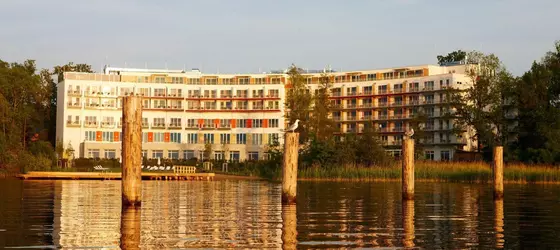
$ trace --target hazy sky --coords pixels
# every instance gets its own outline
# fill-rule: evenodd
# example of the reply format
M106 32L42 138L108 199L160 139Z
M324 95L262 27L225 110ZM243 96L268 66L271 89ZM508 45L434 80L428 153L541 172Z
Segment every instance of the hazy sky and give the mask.
M436 56L458 49L468 50L474 49L497 54L514 74L519 75L528 69L533 60L538 60L552 48L555 40L560 40L560 0L385 0L371 1L351 0L341 1L320 0L314 1L218 0L190 1L186 0L134 1L104 0L87 1L81 0L0 0L0 59L6 61L21 61L25 59L36 59L39 67L49 67L70 61L91 64L98 72L106 62L113 66L143 67L177 69L198 67L207 72L237 73L282 69L293 63L305 68L320 69L328 65L337 70L354 70L437 63Z

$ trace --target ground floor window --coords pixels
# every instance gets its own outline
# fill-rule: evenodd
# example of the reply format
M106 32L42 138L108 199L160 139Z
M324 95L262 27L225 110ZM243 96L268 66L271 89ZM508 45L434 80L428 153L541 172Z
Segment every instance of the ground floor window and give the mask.
M100 157L100 153L99 149L88 149L88 158L98 158Z
M187 150L183 151L183 158L186 159L191 159L195 158L195 154L194 150Z
M224 158L224 152L222 151L215 151L214 154L214 160L224 160L225 156Z
M116 157L116 150L105 150L104 153L105 158L110 159L115 159Z
M425 151L425 156L426 160L434 160L434 151Z
M259 153L255 151L251 152L248 152L248 160L259 160Z
M148 155L148 151L146 150L142 150L142 158L146 159Z
M240 159L240 152L238 151L231 151L230 154L230 160L233 161L239 161Z
M163 150L153 150L152 153L152 159L163 158Z
M177 150L168 150L168 159L179 159L179 151Z
M443 151L439 152L441 153L440 157L441 155L441 159L442 161L446 161L450 160L450 151L449 151L445 150L447 151Z

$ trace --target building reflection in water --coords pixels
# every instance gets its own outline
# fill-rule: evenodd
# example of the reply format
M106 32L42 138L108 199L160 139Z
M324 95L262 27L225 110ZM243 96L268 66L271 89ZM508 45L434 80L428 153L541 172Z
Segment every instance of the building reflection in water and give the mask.
M496 248L504 248L505 241L504 236L504 200L502 199L498 199L494 200L494 208L495 212L494 225L496 236Z
M283 223L282 234L282 245L283 249L297 249L297 209L295 204L290 205L282 205L282 219Z
M403 246L406 247L413 247L415 246L414 242L415 236L415 227L414 222L415 218L415 213L414 200L403 200L402 203L402 214L403 234L404 232L403 241Z
M125 247L130 249L139 247L158 248L182 248L186 247L205 248L234 248L241 247L264 248L278 248L282 246L282 207L280 203L280 187L270 183L238 181L206 182L177 182L151 181L143 183L143 200L141 210L121 210L120 181L63 181L56 185L54 236L54 245L61 248L84 247L99 247L104 248Z

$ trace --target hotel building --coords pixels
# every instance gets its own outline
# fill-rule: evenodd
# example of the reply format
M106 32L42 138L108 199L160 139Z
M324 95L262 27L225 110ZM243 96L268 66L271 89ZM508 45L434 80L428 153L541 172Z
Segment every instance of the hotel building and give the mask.
M212 158L235 160L262 159L265 155L267 145L276 140L282 143L282 135L285 124L285 97L290 84L285 71L257 74L207 74L195 69L190 71L120 68L105 67L103 74L67 72L58 87L57 136L66 145L71 144L75 151L75 157L119 158L121 142L121 97L127 95L143 96L143 155L148 158L202 158L206 144L212 144ZM426 158L436 160L453 158L455 150L469 150L472 145L465 135L458 137L452 132L453 120L446 118L445 114L451 112L446 105L444 90L449 87L464 88L469 86L470 80L465 74L465 65L438 66L424 65L411 67L345 72L329 72L332 82L330 99L334 106L331 116L338 123L339 133L360 133L366 123L371 122L380 132L382 141L389 152L399 154L403 135L411 120L421 111L427 116L422 140ZM316 89L323 71L303 71L312 92Z

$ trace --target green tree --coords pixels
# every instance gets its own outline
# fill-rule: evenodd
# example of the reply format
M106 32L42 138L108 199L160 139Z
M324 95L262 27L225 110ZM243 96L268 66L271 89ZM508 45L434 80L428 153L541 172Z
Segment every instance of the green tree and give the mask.
M290 124L294 123L297 118L300 122L297 130L300 134L300 143L307 142L309 130L309 118L310 108L312 101L312 96L306 82L306 78L301 73L301 69L292 64L287 73L289 82L288 93L286 103L287 109L287 117Z
M327 140L332 137L337 130L336 124L330 117L331 107L331 103L329 99L330 93L330 88L332 84L330 75L324 74L318 79L320 80L318 88L316 92L313 97L313 104L312 111L309 124L311 132L316 139L321 140Z
M466 59L467 54L466 52L461 50L457 50L447 54L446 56L440 55L437 56L438 64L440 64L452 62L457 62L462 61Z

